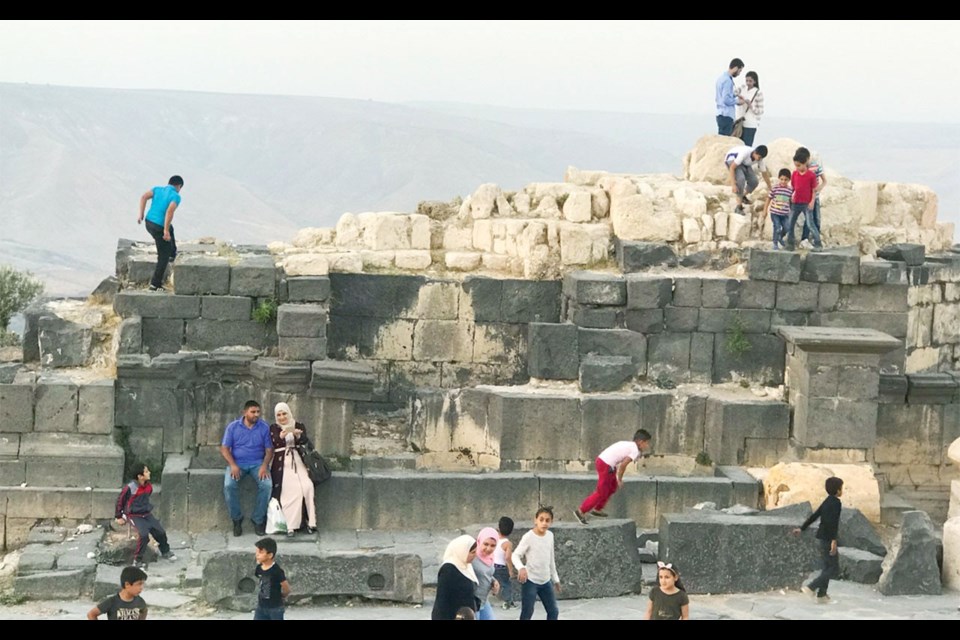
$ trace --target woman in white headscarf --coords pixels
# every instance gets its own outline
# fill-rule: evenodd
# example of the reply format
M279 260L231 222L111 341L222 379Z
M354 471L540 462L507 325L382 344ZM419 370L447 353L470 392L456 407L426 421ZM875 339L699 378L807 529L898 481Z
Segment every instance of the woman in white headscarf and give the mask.
M470 535L461 535L448 544L443 557L443 563L438 571L436 597L432 613L432 620L454 620L459 608L466 607L476 612L478 607L474 593L479 581L471 564L476 555L477 540Z
M273 488L272 497L277 498L287 524L287 537L293 537L296 530L302 527L304 509L307 515L307 531L312 534L316 532L317 523L314 495L314 486L308 474L307 468L295 446L301 444L312 446L305 433L305 428L302 423L296 422L287 403L279 402L275 408L275 421L270 427L270 433L274 448L274 452L271 469Z

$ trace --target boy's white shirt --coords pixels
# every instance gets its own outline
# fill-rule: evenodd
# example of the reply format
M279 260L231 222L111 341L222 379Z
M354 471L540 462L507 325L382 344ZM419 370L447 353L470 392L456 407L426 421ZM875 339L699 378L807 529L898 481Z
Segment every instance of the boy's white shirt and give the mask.
M523 535L512 556L512 562L517 570L526 569L528 579L537 584L544 584L551 581L556 583L560 582L555 563L554 542L553 532L547 530L543 536L539 536L532 529Z

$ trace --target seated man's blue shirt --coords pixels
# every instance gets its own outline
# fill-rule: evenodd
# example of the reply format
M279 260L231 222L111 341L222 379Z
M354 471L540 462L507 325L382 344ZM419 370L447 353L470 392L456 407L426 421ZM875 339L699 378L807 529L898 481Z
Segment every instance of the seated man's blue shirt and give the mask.
M269 425L262 419L258 419L257 423L251 428L247 428L241 417L230 423L226 428L222 442L222 445L230 449L233 457L238 466L248 466L262 463L264 458L266 449L272 449L272 443L269 430Z

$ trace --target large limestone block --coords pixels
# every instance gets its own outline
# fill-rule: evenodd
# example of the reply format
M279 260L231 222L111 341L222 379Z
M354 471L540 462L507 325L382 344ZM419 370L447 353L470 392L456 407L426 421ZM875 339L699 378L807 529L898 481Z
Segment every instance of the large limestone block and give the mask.
M960 589L960 517L952 517L943 524L943 562L942 585L954 590Z
M359 216L363 230L363 244L368 248L374 250L382 250L411 249L410 239L408 231L409 221L406 215L394 213L382 213L368 214L364 213Z
M319 246L332 244L334 234L334 230L330 228L322 228L309 227L298 230L292 241L293 246L304 248L314 248Z
M801 502L809 502L815 507L821 503L826 496L824 485L825 480L833 475L844 479L844 492L842 498L844 506L857 509L872 522L880 522L880 501L879 486L870 465L793 462L795 463L779 463L770 469L763 481L766 508L770 509Z
M491 183L487 183L479 186L475 192L469 197L469 212L471 217L476 220L491 217L495 207L498 197L502 195L501 189L498 185Z
M361 230L360 223L355 215L351 213L344 213L341 217L336 226L335 245L343 247L354 246L360 244Z
M741 145L742 141L734 137L715 135L707 135L700 138L689 152L683 158L683 176L685 180L696 182L708 182L712 184L726 184L729 180L729 172L723 162L726 152L733 147Z
M287 276L314 276L327 275L329 272L329 261L325 256L317 254L296 254L285 257L282 263L283 268Z
M671 211L659 211L655 209L653 199L639 192L638 194L621 197L611 197L611 218L615 235L622 240L673 241L679 240L681 235L681 219Z
M590 222L592 211L592 200L590 192L586 191L575 191L570 193L563 204L562 209L563 217L570 222Z
M880 186L878 193L876 224L897 227L933 229L935 225L938 208L938 202L936 194L928 187L921 185L893 183L886 183Z
M960 464L960 437L952 442L949 446L947 454L949 459L955 463Z

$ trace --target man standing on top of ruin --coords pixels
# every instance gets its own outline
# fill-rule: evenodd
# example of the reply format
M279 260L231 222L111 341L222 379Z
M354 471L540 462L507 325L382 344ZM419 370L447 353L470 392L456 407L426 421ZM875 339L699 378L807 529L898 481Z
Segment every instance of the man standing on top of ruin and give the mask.
M163 283L167 265L175 259L177 253L174 232L174 228L172 224L174 213L181 200L179 193L184 183L183 179L178 175L174 175L169 180L167 186L157 186L146 192L141 196L138 224L144 221L146 204L148 200L152 200L149 212L146 215L146 228L155 241L157 252L157 264L150 285L150 291L163 291Z
M735 57L730 63L727 71L721 74L716 82L715 89L716 119L719 135L732 136L737 101L734 91L734 80L742 71L745 65L741 59Z

